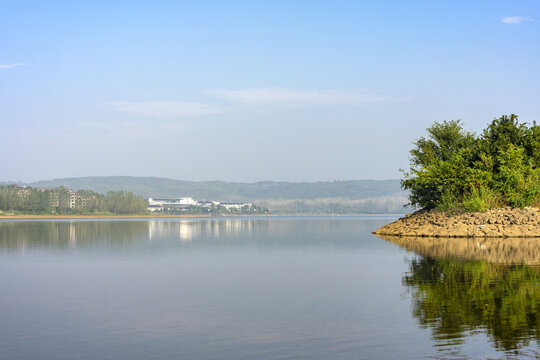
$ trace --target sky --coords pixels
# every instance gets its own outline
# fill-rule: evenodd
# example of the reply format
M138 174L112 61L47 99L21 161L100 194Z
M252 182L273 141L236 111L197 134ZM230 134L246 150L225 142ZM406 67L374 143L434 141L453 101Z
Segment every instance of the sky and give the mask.
M532 1L102 1L0 1L0 181L33 181L66 177L127 175L164 177L187 180L264 181L319 181L400 178L399 168L408 168L408 154L413 144L434 121L461 119L467 128L479 133L494 118L515 112L524 123L540 119L540 1Z

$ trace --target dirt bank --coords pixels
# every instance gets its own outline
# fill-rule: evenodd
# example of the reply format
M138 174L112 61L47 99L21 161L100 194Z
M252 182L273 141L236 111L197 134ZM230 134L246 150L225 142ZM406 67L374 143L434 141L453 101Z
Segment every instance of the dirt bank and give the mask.
M540 237L540 209L535 207L517 208L506 207L479 213L450 214L433 211L419 211L408 215L390 224L384 226L375 231L374 234L381 235L427 237Z

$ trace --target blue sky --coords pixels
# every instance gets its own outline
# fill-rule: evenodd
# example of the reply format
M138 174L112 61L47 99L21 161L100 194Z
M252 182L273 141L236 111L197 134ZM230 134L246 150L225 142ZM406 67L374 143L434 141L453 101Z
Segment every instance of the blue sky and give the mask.
M540 4L536 1L265 1L147 1L48 1L0 1L0 113L2 162L0 180L30 181L50 178L107 175L159 176L190 180L258 181L263 180L304 181L400 178L398 169L407 167L410 145L435 121L462 119L468 128L478 131L495 117L516 112L524 122L539 120L540 82Z

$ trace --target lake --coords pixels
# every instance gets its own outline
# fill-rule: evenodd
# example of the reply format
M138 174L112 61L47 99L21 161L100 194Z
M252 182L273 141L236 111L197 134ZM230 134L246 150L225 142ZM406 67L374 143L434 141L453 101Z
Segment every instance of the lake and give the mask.
M388 359L537 358L540 335L540 272L534 263L524 263L512 248L498 242L499 258L482 257L483 252L493 255L489 243L472 243L459 254L451 244L434 242L420 246L377 237L370 233L396 217L282 217L126 220L0 221L0 359ZM496 261L513 253L513 265ZM477 248L480 255L467 256ZM537 241L527 244L534 251Z

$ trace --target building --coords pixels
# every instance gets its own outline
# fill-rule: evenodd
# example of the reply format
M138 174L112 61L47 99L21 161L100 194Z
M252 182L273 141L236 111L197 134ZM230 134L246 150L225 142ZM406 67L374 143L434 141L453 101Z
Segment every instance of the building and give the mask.
M249 203L220 203L220 206L224 207L227 211L236 210L248 210L248 211L252 210L253 206L253 204Z
M79 193L74 191L70 189L68 189L69 195L69 206L71 209L78 208L86 208L90 206L91 205L95 205L96 200L96 196L94 195L88 195Z
M63 207L73 209L77 209L86 208L97 205L97 197L94 195L89 195L76 192L71 189L37 189L40 191L49 191L49 206L54 208L62 206Z
M210 208L214 206L219 206L220 202L216 201L203 201L198 203L199 206Z
M189 206L197 206L200 204L191 197L184 197L180 198L148 198L148 210L152 212L157 211L163 211L164 208L175 208L185 210L189 208Z
M221 213L225 212L234 213L238 212L247 213L257 211L256 207L251 203L243 203L229 202L223 203L216 201L197 201L190 197L184 197L180 198L148 198L148 210L151 212L159 211L176 210L186 211L190 210L190 207L196 207L200 209L191 209L197 212L201 212L202 208L206 208L208 213L212 211Z

